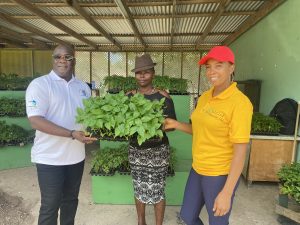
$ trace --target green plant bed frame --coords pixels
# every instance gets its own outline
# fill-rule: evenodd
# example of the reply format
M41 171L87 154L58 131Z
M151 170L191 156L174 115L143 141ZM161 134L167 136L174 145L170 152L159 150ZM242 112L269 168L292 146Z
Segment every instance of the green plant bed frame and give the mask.
M31 161L31 151L32 143L21 147L17 146L12 146L0 147L0 170L1 170L26 167L33 166L33 164Z
M132 179L130 175L121 175L117 174L113 176L92 176L92 198L94 203L99 204L134 204L134 196L133 192ZM189 172L175 172L175 176L171 177L167 177L166 186L166 205L181 205L182 201L186 182Z
M0 120L6 121L6 122L8 125L15 124L27 130L32 130L31 126L27 117L10 117L4 116L6 117L0 117Z
M25 102L25 91L13 91L5 90L1 90L0 93L0 97L16 98L23 98Z

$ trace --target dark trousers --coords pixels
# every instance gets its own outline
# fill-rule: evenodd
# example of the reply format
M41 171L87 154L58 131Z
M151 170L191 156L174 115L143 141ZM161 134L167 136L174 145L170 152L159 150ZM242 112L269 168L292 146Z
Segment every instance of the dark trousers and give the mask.
M231 210L223 216L214 216L213 208L214 202L216 198L219 193L223 188L227 179L227 176L205 176L197 174L193 169L191 169L187 182L184 195L183 204L181 208L180 215L181 219L188 225L203 225L203 222L200 220L199 215L204 205L205 205L209 216L209 225L229 225L229 218ZM239 182L237 182L231 201L231 208L233 201L234 195Z
M57 225L58 213L60 209L60 225L74 225L74 221L77 208L78 204L78 196L83 172L84 166L84 161L76 164L71 165L57 166L41 164L36 164L38 179L41 195L41 204L38 222L38 225Z

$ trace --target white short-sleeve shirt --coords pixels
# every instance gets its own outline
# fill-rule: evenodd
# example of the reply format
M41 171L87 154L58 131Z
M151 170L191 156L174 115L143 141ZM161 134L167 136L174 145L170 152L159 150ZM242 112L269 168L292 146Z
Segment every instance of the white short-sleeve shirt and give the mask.
M83 108L83 104L82 100L91 97L91 91L87 84L77 79L73 76L69 82L61 78L53 71L48 74L35 79L31 82L26 91L26 111L28 117L37 116L41 116L54 123L70 130L80 130L84 129L81 125L76 123L77 107ZM32 162L50 165L71 165L83 161L85 157L85 148L84 144L69 137L62 137L48 134L37 130L31 153L31 158Z

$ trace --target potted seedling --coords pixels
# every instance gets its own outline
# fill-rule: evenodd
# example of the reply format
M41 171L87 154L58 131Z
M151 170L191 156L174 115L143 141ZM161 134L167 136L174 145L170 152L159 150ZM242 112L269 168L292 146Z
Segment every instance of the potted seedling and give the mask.
M154 87L158 89L169 91L170 87L170 78L167 76L160 76L158 75L154 77L153 82Z
M179 78L170 78L170 94L175 95L187 95L188 93L187 88L188 90L188 81L187 79Z
M273 117L267 116L261 113L257 113L257 112L253 114L251 128L251 134L264 135L278 135L281 127L283 127L282 126L279 121L278 121Z
M123 90L124 90L125 77L114 75L110 76L108 76L104 78L104 84L108 89L108 93L114 94L118 93Z
M282 206L287 207L294 211L299 212L300 212L300 163L293 163L291 164L283 165L280 169L277 175L278 175L279 180L280 184L279 189L279 204Z

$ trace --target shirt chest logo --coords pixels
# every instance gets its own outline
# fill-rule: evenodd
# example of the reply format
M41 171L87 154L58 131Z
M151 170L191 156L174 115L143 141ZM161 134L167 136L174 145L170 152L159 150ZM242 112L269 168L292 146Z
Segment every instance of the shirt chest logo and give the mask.
M85 97L87 97L87 94L85 90L81 89L80 92L80 96Z
M224 122L227 120L225 120L225 116L224 112L216 110L216 109L210 107L206 107L202 109L202 112L211 116L220 120Z

